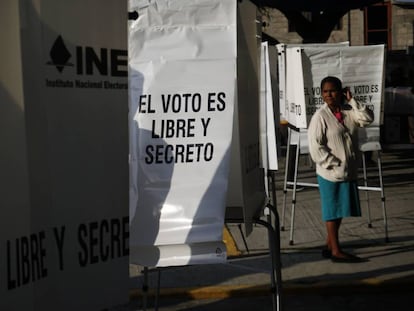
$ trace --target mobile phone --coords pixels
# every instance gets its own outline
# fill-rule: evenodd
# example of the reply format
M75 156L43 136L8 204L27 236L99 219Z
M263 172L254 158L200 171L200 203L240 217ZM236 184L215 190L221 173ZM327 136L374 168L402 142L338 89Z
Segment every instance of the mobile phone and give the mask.
M349 89L350 88L346 87L342 89L342 92L345 97L346 97L346 95Z

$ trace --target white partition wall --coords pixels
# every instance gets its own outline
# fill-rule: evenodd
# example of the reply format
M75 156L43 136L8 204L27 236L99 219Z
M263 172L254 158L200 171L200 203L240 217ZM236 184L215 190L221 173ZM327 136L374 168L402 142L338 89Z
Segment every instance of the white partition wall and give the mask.
M261 44L261 57L260 80L260 108L259 112L260 118L260 130L261 134L260 137L262 165L265 171L272 170L278 170L278 159L276 143L276 130L275 119L276 119L274 111L274 106L275 106L272 86L272 82L274 83L278 81L272 81L272 70L276 71L274 67L271 66L270 59L270 55L274 56L275 55L270 53L271 48L266 41Z
M0 39L3 43L0 53L0 172L0 310L14 311L29 310L104 310L128 301L128 191L127 62L126 3L115 0L41 0L23 1L5 0L0 2Z
M293 244L294 212L296 201L296 186L308 186L317 187L317 184L306 183L297 181L297 170L299 154L308 154L307 137L307 126L312 116L323 104L320 82L325 76L335 76L342 80L343 87L349 87L356 100L369 106L374 112L375 117L374 121L369 127L360 129L359 138L360 150L364 152L371 151L381 152L379 128L383 120L384 90L384 80L385 49L384 45L360 46L349 46L340 44L338 45L302 45L297 47L291 46L285 49L286 53L284 69L286 73L286 102L288 110L281 111L281 115L284 111L289 122L295 129L289 129L288 148L285 169L284 194L284 204L282 218L282 229L283 229L286 201L287 185L293 185L291 226L290 243ZM378 154L378 168L381 187L368 187L366 176L365 160L363 161L364 181L364 186L359 186L360 190L381 191L386 240L387 238L387 230L384 193L382 183L381 162ZM290 161L290 145L295 145L297 149L294 164ZM287 173L293 164L294 176L289 176L294 181L288 181ZM368 198L368 221L370 226L369 203Z
M264 208L266 198L264 182L264 172L261 163L259 112L260 96L260 60L261 38L260 15L256 6L251 1L243 1L238 3L237 49L237 100L234 114L233 131L229 180L229 188L227 196L226 219L239 219L244 222L247 235L252 232L254 219Z

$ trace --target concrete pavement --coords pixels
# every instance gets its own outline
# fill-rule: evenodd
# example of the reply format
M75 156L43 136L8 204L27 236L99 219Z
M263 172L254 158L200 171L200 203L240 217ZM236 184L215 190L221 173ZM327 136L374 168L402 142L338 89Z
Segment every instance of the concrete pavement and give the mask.
M387 306L387 302L395 304L405 302L414 291L414 150L403 150L399 151L384 151L381 155L389 240L385 242L385 231L381 196L380 192L368 191L369 201L366 200L365 191L360 192L363 213L362 217L344 219L340 234L341 242L346 250L367 260L360 263L335 263L321 257L321 249L325 242L325 228L320 216L319 195L317 188L307 187L296 194L295 216L293 246L290 242L290 225L292 192L283 193L283 169L285 158L279 158L280 168L276 175L277 210L281 218L286 201L285 218L280 220L285 230L280 232L280 244L282 267L282 290L281 295L283 310L306 310L314 310L310 306L320 301L321 297L338 297L346 305L359 302L363 305L370 301L371 307L378 304L376 309ZM268 251L267 230L259 225L255 225L253 233L246 237L237 224L228 224L227 228L231 238L228 245L229 259L226 264L177 267L170 267L149 272L149 293L143 302L142 284L143 282L142 267L131 265L130 270L131 289L130 294L132 302L122 310L144 310L152 310L158 306L159 310L251 310L250 305L256 306L256 310L272 310L270 287L271 262ZM300 160L298 181L315 182L314 171L305 155ZM379 186L377 166L368 166L368 185ZM368 201L372 227L368 227L367 210ZM160 290L156 301L158 285ZM327 310L334 309L330 304ZM350 297L348 303L344 297ZM321 308L315 310L326 310Z

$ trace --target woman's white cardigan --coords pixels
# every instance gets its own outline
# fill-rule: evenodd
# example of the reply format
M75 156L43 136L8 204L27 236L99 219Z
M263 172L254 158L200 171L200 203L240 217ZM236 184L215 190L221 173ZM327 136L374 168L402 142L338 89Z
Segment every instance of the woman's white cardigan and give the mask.
M356 180L358 176L359 155L358 144L358 127L364 127L373 122L374 116L373 111L363 104L358 103L352 98L349 103L343 105L341 111L343 116L344 124L342 125L336 118L326 103L319 109L315 113L312 117L308 129L308 136L310 156L316 165L316 173L326 179L334 182L343 181Z

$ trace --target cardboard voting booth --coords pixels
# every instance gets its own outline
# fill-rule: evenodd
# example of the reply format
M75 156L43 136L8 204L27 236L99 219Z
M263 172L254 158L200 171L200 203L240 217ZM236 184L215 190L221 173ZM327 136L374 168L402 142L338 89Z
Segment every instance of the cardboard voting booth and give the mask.
M259 84L260 36L256 36L257 28L257 9L251 2L197 0L193 1L129 1L129 12L136 11L138 18L129 22L129 72L130 90L129 94L130 112L130 228L131 262L150 267L225 262L226 250L222 238L226 211L229 207L251 229L253 218L265 205L264 173L260 164L259 103Z
M0 143L1 147L0 158L0 310L32 310L36 311L55 310L103 310L128 302L128 183L127 68L126 3L117 0L95 1L34 0L30 1L5 0L0 2L0 39L3 43L0 54Z
M249 1L243 1L238 4L237 17L237 95L236 108L234 114L229 181L229 186L227 197L225 218L230 221L237 220L243 222L247 236L252 232L254 220L263 210L266 204L265 179L266 175L261 156L261 131L260 119L266 117L264 110L260 110L261 40L260 16L256 6Z
M286 77L286 81L281 83L285 90L284 107L281 108L281 115L292 125L298 128L306 128L309 121L314 112L323 104L321 97L320 82L324 77L331 75L340 78L344 86L349 87L355 99L362 103L369 105L374 109L375 119L371 126L379 126L383 121L384 83L385 79L384 72L385 50L384 45L362 46L347 46L341 43L336 45L331 44L323 45L282 46L278 49L284 49L285 58L280 57L280 60L286 62L278 68L284 70L285 74L281 74L281 78ZM295 83L285 83L287 81L295 81Z
M290 243L293 244L294 210L296 199L296 186L306 186L317 187L318 184L304 183L297 180L297 173L298 159L300 154L308 154L307 133L307 126L314 112L323 105L320 83L325 76L335 76L341 79L344 87L349 87L355 99L360 102L369 106L374 112L375 119L371 125L366 128L361 128L359 134L359 147L361 152L375 151L379 153L381 149L380 140L380 126L383 122L385 67L385 45L359 46L348 46L345 42L340 44L287 46L278 46L279 54L285 54L277 59L283 62L278 68L285 71L280 74L281 78L285 77L286 81L282 81L281 86L285 91L284 99L280 113L290 124L285 171L284 194L284 206L282 216L282 228L283 230L287 188L287 184L293 187ZM380 187L370 187L367 183L365 157L363 159L364 185L359 186L360 190L381 191L386 240L388 239L383 187L380 157L378 157L378 171L380 182ZM287 173L291 165L290 160L290 146L295 146L296 149L293 166L294 173L293 180L288 181ZM370 226L370 218L368 192L367 192L368 220ZM287 81L296 81L291 84Z

